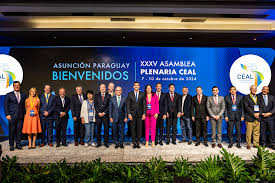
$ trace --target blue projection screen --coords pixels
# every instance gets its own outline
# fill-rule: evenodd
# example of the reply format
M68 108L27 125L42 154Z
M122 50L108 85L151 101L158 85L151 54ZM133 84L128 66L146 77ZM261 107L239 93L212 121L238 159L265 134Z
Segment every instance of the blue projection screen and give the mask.
M173 82L176 87L176 92L181 93L182 86L187 86L192 97L196 94L195 90L197 86L202 86L204 95L210 96L212 94L211 90L214 85L218 86L220 90L219 95L223 96L228 95L229 88L232 84L230 79L230 69L233 63L242 56L251 55L257 56L264 60L272 70L275 53L272 48L265 48L209 47L0 47L0 54L10 55L20 63L23 71L22 90L27 93L31 87L38 87L39 93L43 93L43 88L45 84L51 84L53 91L51 92L56 93L60 87L65 87L67 91L67 95L70 96L75 92L75 86L81 85L85 90L92 89L97 94L99 84L113 82L117 85L122 86L124 95L132 91L133 81L139 81L143 92L146 84L150 84L154 87L157 82L162 83L164 92L168 92L168 85ZM1 92L0 103L0 113L1 135L8 136L8 123L5 117L3 106L4 104L4 94L12 89L12 80L18 80L20 70L12 70L14 66L5 62L9 61L0 58L0 73L9 70L12 74L8 81L0 77L0 86ZM257 81L260 89L262 85L270 82L270 77L264 72L259 76ZM256 82L256 78L251 78L249 74L239 73L237 79L242 80L243 84L247 84L252 80ZM73 122L70 117L68 125L68 135L73 135ZM227 134L227 126L224 120L222 130L223 134ZM250 63L244 68L256 68L256 64ZM211 133L210 122L208 123L208 133ZM244 123L242 126L242 133L246 132ZM178 134L182 133L178 122ZM274 86L272 85L270 90L274 92Z

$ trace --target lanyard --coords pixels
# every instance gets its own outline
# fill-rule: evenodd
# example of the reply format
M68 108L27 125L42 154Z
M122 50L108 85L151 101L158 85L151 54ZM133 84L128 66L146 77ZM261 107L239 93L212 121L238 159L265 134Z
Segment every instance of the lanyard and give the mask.
M49 101L50 94L46 95L47 94L44 94L46 99L46 103L48 103L48 99Z
M93 100L91 105L89 101L90 100L87 101L89 106L92 111L93 109L93 102L94 104Z
M250 93L250 96L256 105L257 103L257 97L256 95L256 99L255 101L251 94Z
M30 100L31 108L32 110L35 102L35 97L32 103L31 101L31 97Z
M233 103L234 106L236 102L236 96L232 95L231 96Z

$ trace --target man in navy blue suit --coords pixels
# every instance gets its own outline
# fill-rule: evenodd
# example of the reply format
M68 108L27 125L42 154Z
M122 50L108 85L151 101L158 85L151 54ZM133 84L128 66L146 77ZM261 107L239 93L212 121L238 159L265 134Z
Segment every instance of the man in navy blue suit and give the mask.
M71 102L69 97L65 96L65 90L64 88L60 88L59 91L59 96L57 97L55 97L55 103L54 108L56 128L56 143L57 143L56 147L60 147L60 142L62 142L62 146L68 147L67 146L66 139L67 125L69 117L70 104Z
M10 151L14 151L14 140L16 143L16 148L18 149L22 149L21 142L22 128L23 124L24 116L26 112L25 107L26 94L20 91L20 86L21 86L19 81L14 81L13 84L14 91L10 92L11 93L6 94L4 105L5 116L9 122L9 139Z
M45 145L46 133L46 128L47 130L47 141L49 146L52 147L53 136L53 132L54 114L54 101L55 95L54 95L50 93L51 89L51 86L49 85L45 85L44 87L44 91L45 93L39 96L41 104L40 105L40 119L42 128L41 141L40 147L42 147Z
M113 123L113 127L114 137L115 148L121 147L119 148L124 148L123 144L124 130L125 124L127 121L127 107L126 109L127 102L127 98L121 95L122 93L122 89L119 85L115 90L115 96L112 97L109 104L109 115L111 123Z

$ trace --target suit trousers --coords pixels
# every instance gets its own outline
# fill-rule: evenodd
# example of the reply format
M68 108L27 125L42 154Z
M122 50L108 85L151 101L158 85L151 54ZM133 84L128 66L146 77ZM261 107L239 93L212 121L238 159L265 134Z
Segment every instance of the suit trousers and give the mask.
M9 121L9 145L12 147L14 147L14 141L15 141L17 146L20 145L21 145L21 140L23 124L23 119L12 119L10 120Z
M221 143L222 139L222 120L221 118L218 120L213 119L209 120L211 121L211 128L212 136L211 134L212 139L212 143L216 143L216 141L219 145Z
M234 126L235 124L236 136L236 142L239 143L241 142L241 121L239 120L229 120L227 123L227 131L229 140L229 144L233 144L233 134Z
M268 129L269 132L269 137L270 145L274 146L275 144L275 123L274 125L275 119L263 119L261 122L260 129L261 127L261 132L260 132L263 146L264 145L266 145L266 133Z
M164 127L164 119L162 117L158 117L157 119L156 126L156 141L160 141L159 142L163 141L163 135L164 131L163 133Z
M117 144L123 144L124 135L124 131L125 125L124 119L122 119L116 122L113 122L113 129L114 143Z
M46 129L47 131L47 141L48 143L52 143L53 139L53 129L54 119L40 118L42 130L41 137L41 143L44 144L45 144L46 136Z
M149 141L149 134L151 131L151 141L153 141L154 143L155 139L156 125L156 121L157 121L154 117L153 115L146 115L145 122L145 140L148 141Z
M201 138L201 131L203 135L203 141L206 142L207 142L207 124L206 117L195 117L196 131L196 141L199 142L201 141L200 136Z
M259 145L260 131L260 122L257 120L253 121L255 122L250 122L246 121L246 128L247 126L246 135L246 142L248 146L251 146L251 137L253 133L253 145L255 146Z
M176 117L170 117L170 115L167 119L167 127L166 131L167 137L167 142L170 142L170 136L171 126L172 128L172 142L176 142L177 128L177 122L178 118Z
M62 144L66 144L66 137L67 127L68 119L66 118L59 118L55 121L56 123L56 142L59 146L60 142L62 142Z
M81 118L79 118L75 121L74 122L74 141L77 142L78 142L78 139L80 139L80 142L84 142L85 132L85 125L81 123Z
M102 124L103 122L104 130L104 144L108 144L109 136L109 117L106 115L105 115L102 117L97 116L96 120L97 130L97 143L100 144L101 144L101 134Z
M132 120L130 125L131 127L132 142L135 144L139 144L141 139L142 129L142 121L141 117L133 117L133 120Z

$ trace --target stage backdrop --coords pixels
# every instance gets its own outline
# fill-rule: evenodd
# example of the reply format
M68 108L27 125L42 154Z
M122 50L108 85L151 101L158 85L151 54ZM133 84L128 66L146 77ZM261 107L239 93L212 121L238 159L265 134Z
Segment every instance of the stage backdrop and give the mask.
M230 48L182 47L0 47L0 54L10 55L20 63L23 71L22 89L26 94L31 87L37 87L40 93L42 93L44 84L50 84L54 93L58 93L58 88L62 87L66 88L68 97L75 92L75 86L81 85L84 90L91 89L96 93L98 92L99 84L104 83L114 82L116 86L122 86L124 95L131 91L134 81L139 81L143 92L146 84L151 84L154 88L157 81L162 83L164 92L168 92L168 85L173 82L176 87L176 92L181 93L182 86L187 86L192 97L196 94L195 90L197 86L201 86L205 95L210 96L212 93L211 88L215 85L219 87L220 91L220 95L224 96L228 94L229 89L233 82L242 91L241 95L245 93L242 86L249 85L256 83L260 88L270 82L270 66L274 71L274 66L271 67L275 54L273 48ZM20 68L12 72L14 65L5 62L11 62L0 58L0 71L2 72L9 70L10 75L9 80L5 79L4 75L0 76L1 83L0 111L1 135L8 135L8 123L5 117L3 108L4 96L5 93L12 89L12 80L20 80ZM68 126L68 135L73 134L73 123L71 117ZM239 73L233 73L237 69L230 70L235 60L240 69ZM224 120L222 132L225 134L227 130L226 122ZM275 92L274 81L271 81L271 91ZM244 123L242 126L242 133L246 132ZM178 133L182 132L178 121ZM209 121L208 128L208 133L211 133ZM252 59L256 63L249 63ZM240 65L236 60L242 61ZM264 63L257 60L262 59ZM261 66L265 64L269 67Z

